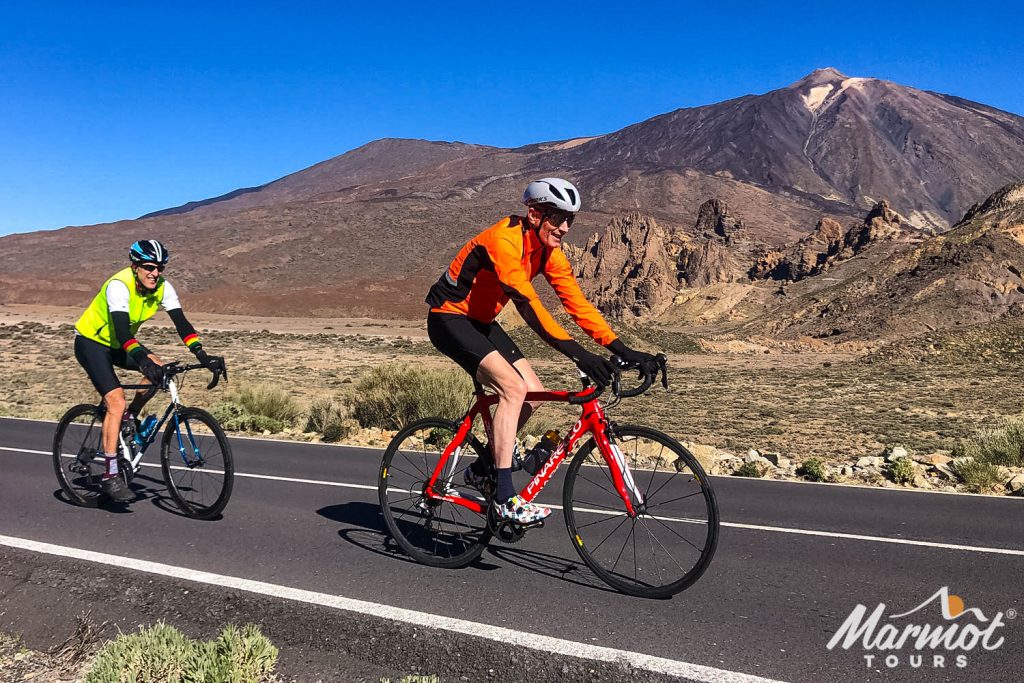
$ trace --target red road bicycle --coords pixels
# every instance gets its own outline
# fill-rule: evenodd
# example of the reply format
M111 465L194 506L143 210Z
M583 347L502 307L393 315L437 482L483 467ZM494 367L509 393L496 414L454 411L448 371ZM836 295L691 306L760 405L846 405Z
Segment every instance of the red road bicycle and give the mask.
M563 485L563 510L567 530L580 557L603 581L625 594L651 598L668 598L693 584L707 568L717 547L719 520L716 499L709 480L696 458L672 437L648 427L615 424L605 413L623 398L641 394L652 386L660 371L663 387L668 388L665 356L658 355L658 368L641 371L642 382L636 388L623 390L617 379L612 386L614 398L605 408L597 401L601 393L584 377L582 392L550 391L528 393L526 400L565 402L581 406L581 415L542 467L518 495L532 501L552 479L562 462L574 452ZM424 565L449 568L465 567L479 557L492 537L510 543L520 540L529 528L510 521L499 521L476 491L463 485L463 471L480 455L490 460L489 450L472 432L474 421L479 416L489 440L492 421L491 409L498 399L476 384L474 404L459 422L430 417L409 424L394 437L383 456L378 485L379 501L388 530L405 553Z

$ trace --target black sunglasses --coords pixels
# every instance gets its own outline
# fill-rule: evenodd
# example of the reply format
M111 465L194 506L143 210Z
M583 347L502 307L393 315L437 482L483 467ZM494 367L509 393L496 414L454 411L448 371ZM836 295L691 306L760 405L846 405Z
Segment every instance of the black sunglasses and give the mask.
M555 210L557 211L549 211L544 214L544 217L550 221L553 226L558 227L564 222L571 226L576 216L575 214L568 212L561 211Z
M159 264L137 264L137 267L146 271L147 272L151 272L155 270L162 273L165 269L167 265Z

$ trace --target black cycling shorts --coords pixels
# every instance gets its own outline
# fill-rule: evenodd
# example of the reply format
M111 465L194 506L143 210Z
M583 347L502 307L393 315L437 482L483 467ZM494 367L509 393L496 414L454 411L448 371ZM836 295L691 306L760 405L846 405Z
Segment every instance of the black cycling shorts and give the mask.
M114 371L114 366L128 370L139 371L139 365L122 348L111 348L80 335L76 335L74 345L75 357L86 372L89 378L102 397L112 390L122 386Z
M427 319L428 337L435 347L462 367L475 379L480 362L489 354L496 350L511 364L525 357L521 350L497 322L483 323L458 314L430 312Z

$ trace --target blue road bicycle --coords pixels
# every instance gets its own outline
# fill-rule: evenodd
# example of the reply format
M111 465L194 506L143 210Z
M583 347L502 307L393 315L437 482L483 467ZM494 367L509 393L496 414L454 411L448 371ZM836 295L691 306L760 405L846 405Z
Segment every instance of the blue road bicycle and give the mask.
M169 495L187 517L206 520L218 517L225 507L232 491L234 469L230 445L223 430L215 418L203 409L182 406L175 377L204 366L198 364L188 365L172 362L163 366L163 378L157 389L149 385L125 385L124 389L160 390L170 393L170 402L162 417L145 438L136 434L133 420L124 421L118 440L118 474L128 486L142 466L142 456L163 431L160 450L160 464ZM73 407L59 420L53 442L53 464L62 491L74 504L86 507L96 507L107 501L99 488L105 469L102 447L102 427L106 409L102 401L98 404L81 404ZM220 374L216 373L207 388L212 389L219 382Z

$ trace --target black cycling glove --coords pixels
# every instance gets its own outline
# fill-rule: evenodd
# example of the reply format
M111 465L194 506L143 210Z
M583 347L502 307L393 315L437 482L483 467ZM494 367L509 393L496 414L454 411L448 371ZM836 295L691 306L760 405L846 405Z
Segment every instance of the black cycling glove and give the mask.
M616 339L607 345L606 348L631 366L643 367L648 364L656 362L656 357L652 354L634 350L626 346L620 339Z
M558 342L558 349L572 359L579 369L593 381L595 385L602 389L610 384L616 371L611 362L602 356L592 353L573 340L563 340Z
M224 374L225 378L227 377L225 361L223 357L219 356L210 356L200 345L194 352L196 359L207 369L215 373L219 372Z
M163 372L161 366L154 362L147 356L139 360L139 367L140 371L149 381L155 385L160 385L163 378Z

